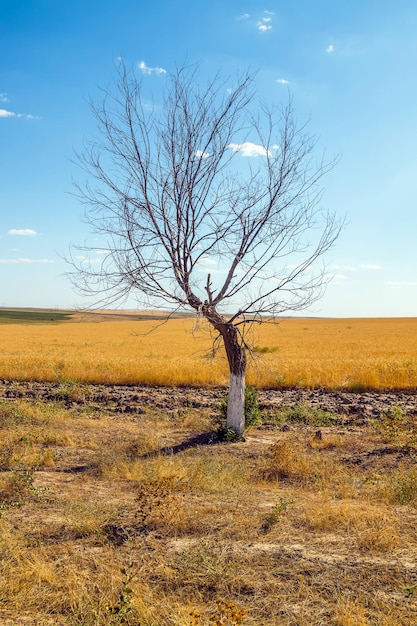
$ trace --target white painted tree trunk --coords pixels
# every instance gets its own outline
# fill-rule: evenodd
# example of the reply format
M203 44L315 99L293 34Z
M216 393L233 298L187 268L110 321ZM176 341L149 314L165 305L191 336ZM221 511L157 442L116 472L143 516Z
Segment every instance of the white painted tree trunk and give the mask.
M245 372L237 374L230 373L230 379L227 412L227 422L226 424L228 428L232 428L239 436L243 435L245 427L244 400L245 392Z

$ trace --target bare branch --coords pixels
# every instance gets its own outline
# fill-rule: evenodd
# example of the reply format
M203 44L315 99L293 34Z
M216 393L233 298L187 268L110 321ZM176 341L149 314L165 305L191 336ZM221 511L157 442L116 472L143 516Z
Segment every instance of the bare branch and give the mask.
M98 135L77 158L87 176L87 183L78 185L78 195L86 207L86 219L100 240L99 247L83 246L69 259L76 271L71 275L80 292L88 295L99 294L109 302L140 293L154 306L167 305L196 311L205 316L224 343L232 376L243 377L246 368L247 332L251 325L287 312L302 310L320 297L327 280L325 269L316 266L339 236L341 225L334 215L321 211L321 180L335 165L337 160L316 159L316 139L308 134L306 125L297 125L291 98L280 108L269 109L255 100L253 75L242 75L232 87L217 76L204 87L199 86L197 68L181 68L167 78L164 103L148 107L143 82L120 64L114 92L103 91L101 103L91 106L98 125ZM106 250L105 256L97 257L98 250Z

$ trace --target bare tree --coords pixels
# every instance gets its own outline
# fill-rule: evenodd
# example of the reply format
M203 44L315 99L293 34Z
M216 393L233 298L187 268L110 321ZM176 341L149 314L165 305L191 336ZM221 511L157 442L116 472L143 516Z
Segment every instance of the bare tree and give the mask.
M196 69L181 68L167 79L163 106L148 107L141 81L121 63L114 90L105 92L99 105L92 105L100 134L78 157L88 176L87 184L77 187L85 204L87 219L94 232L105 237L105 253L100 266L76 262L75 282L81 292L92 294L103 293L109 303L134 292L142 294L154 306L158 303L193 310L209 322L223 342L230 370L227 425L240 435L244 432L244 397L247 351L246 332L250 323L273 319L280 313L305 309L321 295L326 276L324 269L316 267L318 259L332 246L340 231L340 225L333 215L320 211L321 179L335 164L315 159L315 139L296 123L291 99L281 108L268 109L255 100L253 76L247 74L239 78L232 89L217 76L203 88L199 88Z

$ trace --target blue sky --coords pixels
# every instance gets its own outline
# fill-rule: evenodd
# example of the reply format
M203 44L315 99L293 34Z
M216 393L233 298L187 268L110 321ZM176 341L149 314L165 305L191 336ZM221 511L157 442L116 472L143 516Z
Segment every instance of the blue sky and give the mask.
M329 156L341 154L339 165L324 180L323 206L347 217L347 227L326 260L334 277L325 295L307 314L334 316L417 316L417 71L417 3L413 0L314 0L270 1L250 0L186 0L145 2L138 0L0 0L0 306L73 307L84 303L72 290L64 275L68 268L62 258L71 243L82 242L88 234L81 205L73 195L72 180L80 175L73 162L74 152L96 129L87 101L98 96L98 86L111 87L116 59L120 56L149 82L149 89L157 94L168 73L186 61L199 62L202 79L220 70L227 76L246 69L258 70L256 84L259 95L270 103L284 102L290 90L299 120L309 120L309 128Z

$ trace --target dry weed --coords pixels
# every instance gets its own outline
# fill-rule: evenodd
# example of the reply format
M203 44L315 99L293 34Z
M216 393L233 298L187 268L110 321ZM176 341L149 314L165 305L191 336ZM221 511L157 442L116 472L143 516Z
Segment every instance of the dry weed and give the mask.
M323 428L322 439L315 438L313 428L294 424L288 432L257 431L248 441L232 445L218 445L196 438L195 425L205 423L206 415L188 409L184 414L148 413L134 419L124 415L85 413L39 404L35 407L13 402L13 408L4 407L0 453L9 466L0 475L0 492L3 503L0 519L0 623L63 626L111 626L123 623L132 626L208 626L212 624L252 626L365 626L415 626L417 610L417 534L415 530L415 471L412 454L400 467L386 465L394 462L375 433L342 431L341 426ZM53 453L54 465L14 467L21 459L35 460L40 451Z
M399 543L398 525L399 521L395 515L378 507L369 504L346 500L340 501L319 500L309 502L298 514L298 520L312 532L339 533L345 540L354 544L357 549L362 552L387 552L396 548Z

